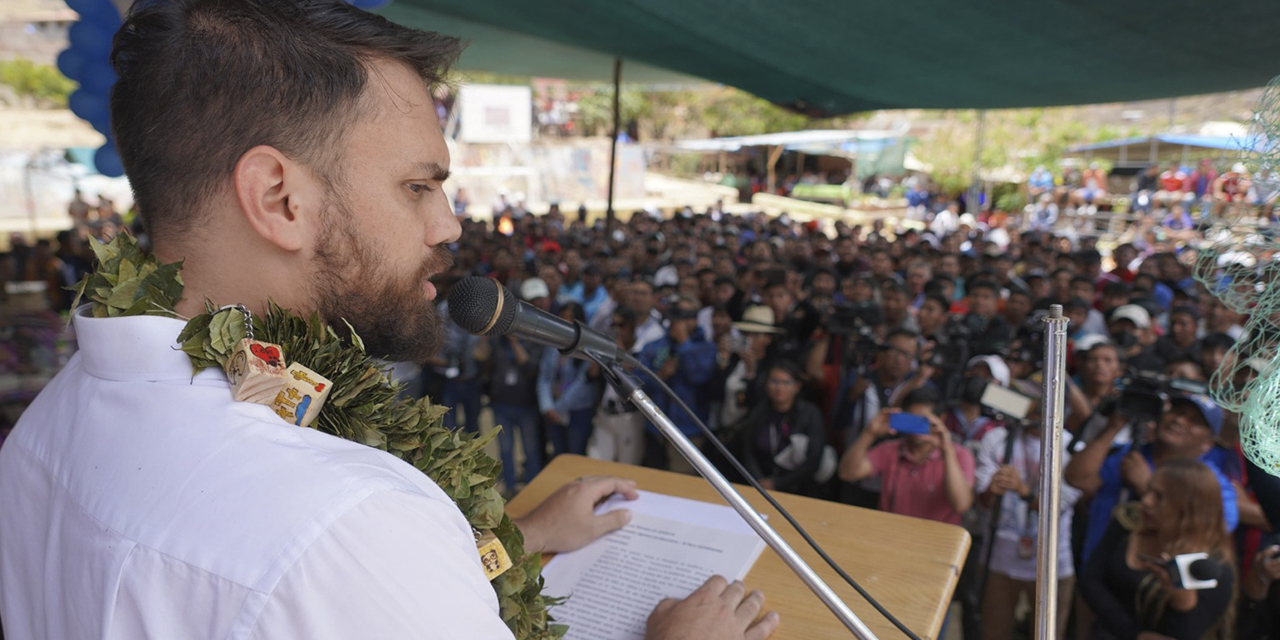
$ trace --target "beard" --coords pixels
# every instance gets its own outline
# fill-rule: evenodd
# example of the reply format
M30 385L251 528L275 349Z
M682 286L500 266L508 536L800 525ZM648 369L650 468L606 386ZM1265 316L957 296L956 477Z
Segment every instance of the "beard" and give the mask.
M349 201L336 189L331 189L329 203L320 216L326 232L316 249L313 296L322 319L341 335L349 324L364 345L368 355L390 361L423 363L439 351L445 333L442 318L434 301L426 297L422 284L452 267L452 257L446 249L434 246L423 263L413 273L399 274L379 267L379 251L359 235Z

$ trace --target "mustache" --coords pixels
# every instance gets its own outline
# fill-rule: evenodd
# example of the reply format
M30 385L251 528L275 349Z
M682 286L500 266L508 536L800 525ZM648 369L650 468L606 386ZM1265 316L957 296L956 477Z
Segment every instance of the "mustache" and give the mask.
M454 264L454 258L452 254L448 249L441 247L432 247L419 270L420 280L426 280L443 274L452 268Z

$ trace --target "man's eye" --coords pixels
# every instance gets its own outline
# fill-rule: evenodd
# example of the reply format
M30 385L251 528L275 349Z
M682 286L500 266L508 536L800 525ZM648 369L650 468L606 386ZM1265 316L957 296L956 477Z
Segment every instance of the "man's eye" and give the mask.
M412 193L417 194L426 193L434 190L431 187L425 184L409 183L407 186Z

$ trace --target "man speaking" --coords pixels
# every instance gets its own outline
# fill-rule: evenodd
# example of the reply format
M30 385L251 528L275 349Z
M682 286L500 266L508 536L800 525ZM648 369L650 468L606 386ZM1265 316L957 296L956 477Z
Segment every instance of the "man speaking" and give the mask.
M287 422L267 405L233 400L229 379L215 366L192 376L192 361L177 345L185 320L147 315L96 317L80 312L74 319L81 350L30 407L0 452L0 612L9 640L131 638L511 638L477 552L475 534L458 508L429 477L390 454ZM436 351L441 335L429 279L451 263L445 247L461 233L441 187L450 161L430 94L461 49L455 38L407 29L333 0L143 0L133 7L116 38L111 61L119 78L110 99L114 137L158 259L182 265L183 293L172 309L183 319L202 315L207 305L239 305L260 316L271 301L304 317L315 312L334 328L349 323L372 356L421 361ZM756 620L764 596L715 577L687 599L661 603L649 621L649 636L657 640L767 637L778 624L775 613ZM627 515L594 517L592 505L612 492L635 496L632 482L596 477L567 485L520 523L530 550L566 551L625 524Z

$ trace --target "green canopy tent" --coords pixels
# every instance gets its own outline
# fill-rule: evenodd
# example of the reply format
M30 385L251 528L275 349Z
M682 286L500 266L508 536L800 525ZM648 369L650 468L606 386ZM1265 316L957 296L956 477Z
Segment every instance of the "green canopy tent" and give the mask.
M1280 71L1279 3L1269 0L1231 0L1209 3L1198 0L1048 0L1037 2L979 2L972 0L906 0L899 2L853 2L846 0L693 0L559 0L551 3L504 0L394 0L382 13L400 23L459 35L472 41L460 67L489 71L582 79L610 80L614 57L627 60L627 79L697 77L734 86L785 106L816 115L899 108L1007 108L1141 100L1261 86Z
M628 81L679 83L699 78L734 86L791 109L816 116L895 108L1007 108L1143 100L1261 86L1280 71L1280 41L1273 33L1280 20L1280 3L1264 0L1227 0L1210 4L1196 0L1091 0L994 3L969 0L907 0L892 3L837 0L693 0L565 0L537 3L507 0L396 0L382 12L396 22L457 35L471 42L459 68L505 73L619 82L622 61L626 59Z

